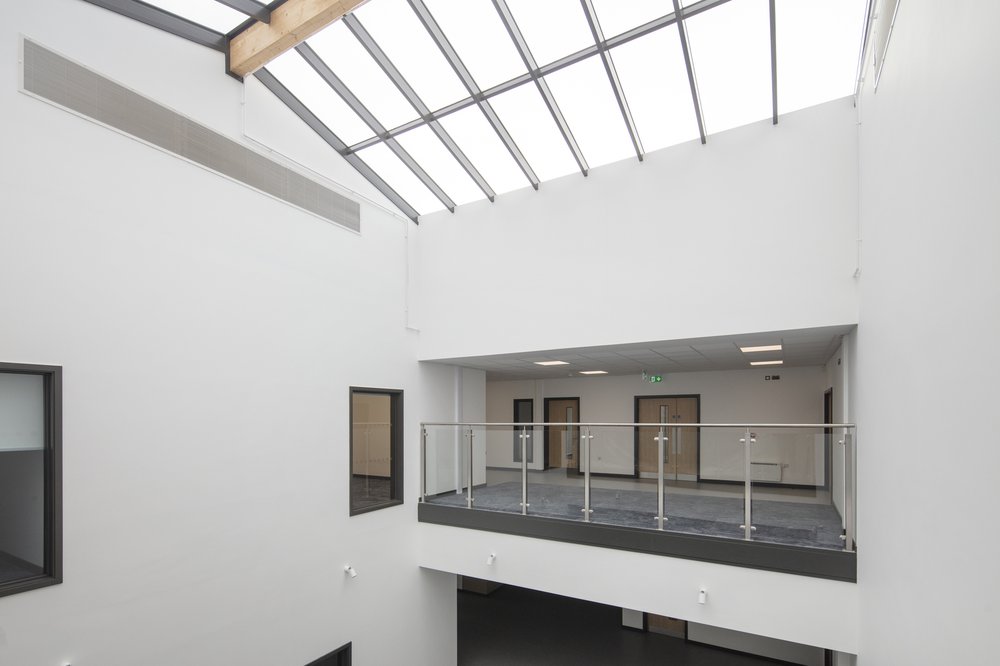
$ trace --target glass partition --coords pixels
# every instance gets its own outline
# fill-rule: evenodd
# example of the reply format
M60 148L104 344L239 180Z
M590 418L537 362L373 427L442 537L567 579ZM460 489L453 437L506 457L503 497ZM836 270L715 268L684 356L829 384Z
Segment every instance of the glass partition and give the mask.
M626 424L533 423L424 425L423 501L464 508L642 529L833 550L853 549L853 471L853 429L844 427L763 425L757 426L671 422L667 420Z

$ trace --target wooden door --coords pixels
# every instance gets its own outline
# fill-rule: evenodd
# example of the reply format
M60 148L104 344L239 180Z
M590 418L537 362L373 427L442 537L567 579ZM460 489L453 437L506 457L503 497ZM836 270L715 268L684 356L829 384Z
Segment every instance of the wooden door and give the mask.
M578 426L548 426L545 431L546 468L561 468L578 469ZM579 398L546 398L545 403L545 422L579 423Z
M697 423L699 419L699 396L636 396L636 423L665 423L668 440L665 445L664 466L665 477L674 480L681 479L696 480L698 471L698 427L673 427L678 423ZM657 474L658 438L660 430L658 426L636 427L636 472L639 477L655 478Z

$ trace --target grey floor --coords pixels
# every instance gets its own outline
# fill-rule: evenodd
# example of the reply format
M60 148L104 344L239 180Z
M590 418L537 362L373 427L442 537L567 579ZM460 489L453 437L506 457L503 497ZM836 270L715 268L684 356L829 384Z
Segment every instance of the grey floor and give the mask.
M463 666L546 666L599 664L609 666L648 664L670 664L676 666L757 666L776 663L769 660L687 642L682 639L622 628L620 609L613 607L505 585L488 596L458 591L458 665Z
M781 493L781 488L756 493L753 502L754 539L770 543L838 550L842 549L840 515L832 504L814 491ZM665 499L666 531L739 539L743 539L743 486L726 486L720 489L720 484L692 483L668 489ZM591 485L592 522L646 529L656 529L656 483L627 479L623 481L602 479ZM548 473L543 482L529 483L528 502L530 515L577 521L582 520L583 495L582 482L571 478L569 484ZM504 480L505 476L494 474L491 483L473 488L474 508L481 510L520 513L521 485L519 481ZM428 499L435 503L466 507L466 496L449 493Z

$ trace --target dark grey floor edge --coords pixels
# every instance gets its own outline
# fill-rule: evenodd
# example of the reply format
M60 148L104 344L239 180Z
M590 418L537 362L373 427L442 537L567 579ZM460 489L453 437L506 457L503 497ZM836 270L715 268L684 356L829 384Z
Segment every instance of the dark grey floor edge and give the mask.
M857 579L855 553L789 546L757 542L627 528L610 525L577 522L489 511L480 511L428 503L418 503L418 520L422 522L572 543L703 561L855 583Z

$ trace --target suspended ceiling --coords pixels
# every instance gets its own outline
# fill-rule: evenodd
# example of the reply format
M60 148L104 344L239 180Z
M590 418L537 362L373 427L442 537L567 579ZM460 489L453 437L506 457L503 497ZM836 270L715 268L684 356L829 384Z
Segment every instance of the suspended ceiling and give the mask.
M643 160L647 152L692 140L709 141L714 133L761 120L778 123L781 114L855 93L860 48L871 7L866 0L451 0L370 0L253 74L411 219L524 187L541 187L545 181L624 159ZM266 5L253 0L86 0L218 50L226 50L226 37L269 15L281 2Z

